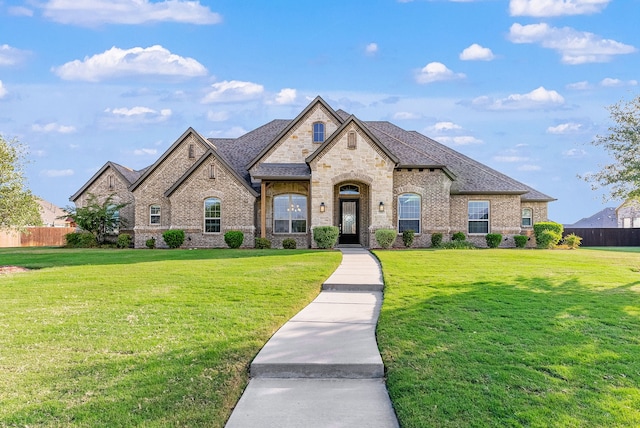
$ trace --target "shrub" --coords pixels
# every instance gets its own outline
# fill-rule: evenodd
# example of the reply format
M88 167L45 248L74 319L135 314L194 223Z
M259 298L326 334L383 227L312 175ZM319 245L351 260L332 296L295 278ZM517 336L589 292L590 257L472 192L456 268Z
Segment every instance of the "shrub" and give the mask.
M471 242L464 240L456 240L441 244L439 248L444 249L476 249L477 247Z
M258 249L270 249L271 247L271 242L269 239L260 237L255 239L255 248Z
M295 240L291 238L287 238L283 240L282 244L284 249L296 249L297 245Z
M154 249L156 246L156 239L152 237L152 238L146 240L145 243L146 247L150 249Z
M97 246L97 241L95 237L92 233L86 232L73 232L65 235L66 246L70 248L91 248Z
M538 248L554 248L559 243L562 238L563 228L562 224L551 222L540 222L533 225L536 242Z
M403 231L402 235L402 239L405 246L406 247L411 247L414 241L415 233L413 230L410 229L408 230Z
M381 248L386 249L390 248L393 244L396 238L396 231L392 229L378 229L375 233L375 237L378 244Z
M117 242L116 244L117 248L128 248L130 247L132 242L132 238L130 234L123 233L118 235Z
M563 243L569 247L569 249L575 249L579 248L581 244L582 238L573 233L564 237Z
M466 239L466 235L463 233L465 232L455 232L452 237L452 241L465 241Z
M179 248L184 242L185 238L185 234L183 230L177 229L171 229L163 232L162 236L164 241L168 247L172 249Z
M485 237L487 245L489 248L497 248L500 244L502 241L502 235L500 234L494 233L490 233L485 236Z
M338 227L334 226L320 226L313 229L313 238L318 248L324 249L333 248L336 244L338 239L339 233Z
M515 235L514 238L515 244L517 248L524 248L529 238L527 236L523 235Z
M431 246L435 248L441 247L443 236L443 234L438 232L437 233L433 233L431 236Z
M224 238L225 242L230 248L235 249L239 248L242 244L244 240L244 234L242 231L234 230L230 230L224 234Z

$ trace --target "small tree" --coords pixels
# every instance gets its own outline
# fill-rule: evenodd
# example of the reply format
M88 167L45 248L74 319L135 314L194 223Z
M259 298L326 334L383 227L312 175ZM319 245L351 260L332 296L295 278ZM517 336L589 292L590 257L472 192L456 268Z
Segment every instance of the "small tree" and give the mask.
M109 195L102 203L98 202L98 197L92 193L88 193L87 198L87 205L80 207L65 207L67 213L82 230L92 233L96 238L97 243L101 245L105 243L106 237L120 227L126 227L126 220L119 217L119 211L129 203L114 203L115 194Z

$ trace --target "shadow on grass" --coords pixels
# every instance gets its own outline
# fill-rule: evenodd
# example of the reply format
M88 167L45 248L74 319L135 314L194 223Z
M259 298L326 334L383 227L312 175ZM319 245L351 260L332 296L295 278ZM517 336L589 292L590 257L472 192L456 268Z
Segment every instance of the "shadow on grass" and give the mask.
M532 278L521 277L511 283L495 283L479 282L461 285L455 290L439 291L437 285L395 300L393 285L387 288L378 329L378 340L388 372L388 388L403 427L436 426L640 426L640 361L637 357L640 326L640 294L637 281L614 288L598 290L595 286L585 287L577 278L556 284L542 277Z

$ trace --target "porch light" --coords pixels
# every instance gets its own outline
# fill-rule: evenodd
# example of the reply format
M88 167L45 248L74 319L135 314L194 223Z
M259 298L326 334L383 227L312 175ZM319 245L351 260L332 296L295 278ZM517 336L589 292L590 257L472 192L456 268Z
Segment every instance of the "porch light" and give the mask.
M323 202L321 202L320 207L320 212L323 213L325 212L326 206L325 208L325 203Z
M379 204L379 210L380 212L384 212L384 203L381 201Z

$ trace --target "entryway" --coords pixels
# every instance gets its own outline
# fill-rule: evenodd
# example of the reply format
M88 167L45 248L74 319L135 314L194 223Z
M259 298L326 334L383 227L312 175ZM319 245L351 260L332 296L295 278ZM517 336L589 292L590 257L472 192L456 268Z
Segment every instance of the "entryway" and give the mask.
M340 201L340 229L339 244L359 244L359 200L348 200L344 199Z

